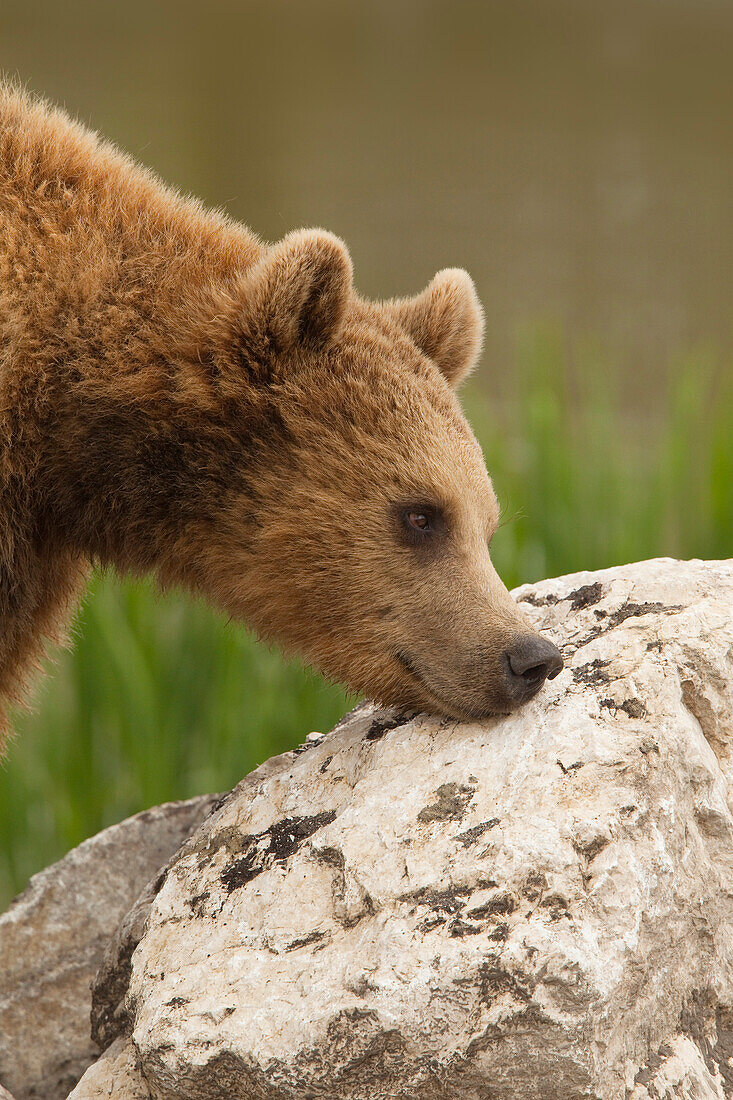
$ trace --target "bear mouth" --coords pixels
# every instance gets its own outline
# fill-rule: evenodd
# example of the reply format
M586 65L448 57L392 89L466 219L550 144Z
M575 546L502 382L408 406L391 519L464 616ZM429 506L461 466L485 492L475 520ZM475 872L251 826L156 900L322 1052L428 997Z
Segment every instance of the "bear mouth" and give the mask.
M493 718L505 716L509 711L499 710L474 709L448 702L444 697L433 688L408 654L403 651L396 651L394 654L395 658L411 679L417 683L425 694L429 697L429 701L437 707L439 713L461 721L475 721L487 718Z
M430 701L435 703L439 709L439 713L456 717L459 709L453 704L448 703L441 695L434 690L409 656L402 651L398 651L393 654L401 666L429 697Z

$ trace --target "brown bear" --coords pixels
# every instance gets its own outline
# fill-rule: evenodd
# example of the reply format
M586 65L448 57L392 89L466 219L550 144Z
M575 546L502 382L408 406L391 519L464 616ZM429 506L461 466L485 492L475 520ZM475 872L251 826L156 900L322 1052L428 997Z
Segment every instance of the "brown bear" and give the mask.
M461 270L442 270L417 298L371 303L354 292L349 254L341 241L321 229L294 232L269 247L246 228L173 191L60 111L5 85L0 95L0 698L18 700L47 640L60 637L92 564L109 565L196 593L353 689L388 704L471 718L512 710L562 667L558 650L529 627L492 567L488 548L500 514L484 461L453 391L477 361L483 319L471 279Z

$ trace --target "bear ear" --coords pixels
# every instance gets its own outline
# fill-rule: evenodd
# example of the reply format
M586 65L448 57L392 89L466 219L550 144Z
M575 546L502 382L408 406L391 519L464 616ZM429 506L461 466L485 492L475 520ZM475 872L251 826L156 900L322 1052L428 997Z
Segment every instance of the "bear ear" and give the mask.
M471 277L463 269L446 269L437 273L425 290L415 297L390 301L386 306L423 353L433 360L451 386L455 386L463 380L475 366L481 350L484 327L483 311Z
M238 323L242 335L255 354L287 354L301 348L315 352L323 351L339 334L352 289L352 265L345 244L327 231L315 229L291 232L245 274L238 290Z

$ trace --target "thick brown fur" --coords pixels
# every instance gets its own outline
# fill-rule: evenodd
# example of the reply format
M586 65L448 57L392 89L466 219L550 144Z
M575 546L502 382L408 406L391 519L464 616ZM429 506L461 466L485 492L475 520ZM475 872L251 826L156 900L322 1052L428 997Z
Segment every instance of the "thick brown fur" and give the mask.
M496 501L477 446L451 388L473 367L481 342L482 316L470 278L461 271L443 272L415 299L370 304L354 294L348 252L338 239L320 230L297 232L268 247L243 227L180 196L58 110L5 85L0 96L0 698L19 700L48 640L61 638L91 565L97 562L196 592L353 688L387 702L438 709L461 716L494 711L492 677L507 637L529 631L490 565L487 545L498 518ZM405 508L437 502L452 528L441 549L412 545L400 526Z

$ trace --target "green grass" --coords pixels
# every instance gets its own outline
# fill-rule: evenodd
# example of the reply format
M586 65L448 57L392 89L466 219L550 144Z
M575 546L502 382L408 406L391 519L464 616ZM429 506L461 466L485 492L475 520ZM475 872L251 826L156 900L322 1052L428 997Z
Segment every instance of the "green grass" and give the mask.
M733 556L733 371L708 353L691 354L674 364L669 389L643 409L629 407L616 374L593 349L585 349L574 371L558 334L551 330L535 334L523 349L519 371L522 394L502 416L492 413L489 402L474 390L470 396L471 417L504 511L504 525L494 539L493 558L507 585L578 570L601 568L656 556L717 558Z
M303 740L312 729L328 730L351 702L339 689L285 661L203 606L155 594L148 584L125 583L108 576L95 578L78 620L73 651L62 653L39 688L33 711L16 718L18 735L0 772L0 911L32 873L98 829L157 802L228 788L264 759ZM494 541L494 561L508 585L580 569L591 569L659 555L714 558L733 555L733 378L729 367L700 354L675 364L672 388L648 409L631 409L613 385L614 371L588 348L573 365L557 333L549 329L528 339L518 359L515 399L495 410L476 380L465 399L504 507L504 522Z

